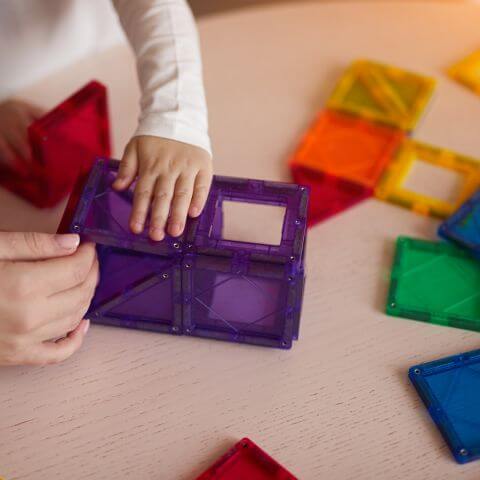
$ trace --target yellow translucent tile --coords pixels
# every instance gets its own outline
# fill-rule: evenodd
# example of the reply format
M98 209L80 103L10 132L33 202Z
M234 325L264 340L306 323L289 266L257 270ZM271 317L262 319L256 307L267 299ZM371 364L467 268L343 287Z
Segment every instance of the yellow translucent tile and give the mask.
M475 159L461 155L451 151L416 142L410 139L405 139L393 159L385 170L375 190L375 196L380 199L400 205L419 213L440 218L445 218L449 216L480 187L480 163ZM455 197L449 201L444 199L436 198L414 191L406 187L405 183L414 166L416 161L422 161L434 166L443 168L458 173L460 184Z
M479 94L480 94L480 50L477 50L464 59L455 64L448 69L448 73L451 77Z
M394 67L367 60L358 60L351 64L340 80L327 103L328 108L354 114L370 120L381 122L408 131L412 130L416 125L432 94L435 86L434 79Z

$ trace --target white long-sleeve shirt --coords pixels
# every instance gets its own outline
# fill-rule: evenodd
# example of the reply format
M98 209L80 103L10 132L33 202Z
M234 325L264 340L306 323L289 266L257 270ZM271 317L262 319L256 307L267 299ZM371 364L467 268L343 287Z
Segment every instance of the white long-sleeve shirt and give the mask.
M141 113L135 135L152 135L176 140L195 145L211 152L208 130L207 111L203 86L201 61L196 27L190 10L185 0L110 0L72 0L0 0L0 99L5 98L26 86L59 69L63 68L85 56L128 39L136 56L138 76L141 89Z

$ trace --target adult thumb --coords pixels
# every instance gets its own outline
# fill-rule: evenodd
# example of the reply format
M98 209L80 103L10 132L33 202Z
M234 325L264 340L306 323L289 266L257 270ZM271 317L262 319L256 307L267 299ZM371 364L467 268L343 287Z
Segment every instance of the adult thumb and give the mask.
M78 247L80 242L80 237L76 234L56 235L33 232L0 232L0 260L39 260L69 255L75 251Z

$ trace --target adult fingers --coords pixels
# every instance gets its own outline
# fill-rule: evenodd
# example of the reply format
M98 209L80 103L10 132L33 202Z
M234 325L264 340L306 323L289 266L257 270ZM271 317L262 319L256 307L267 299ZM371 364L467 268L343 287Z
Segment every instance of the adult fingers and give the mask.
M19 301L28 301L38 295L44 296L48 297L62 291L67 290L81 284L86 280L96 256L95 247L91 244L85 244L80 246L76 252L69 256L50 259L33 262L16 262L4 264L4 271L9 275L12 280L10 284L12 298L16 298Z
M77 250L80 242L79 236L75 234L55 235L32 232L0 232L0 260L32 260L45 259L70 255Z
M11 146L6 141L6 140L0 137L0 163L3 163L9 166L13 167L15 166L17 161L15 153Z
M25 355L22 364L41 365L62 362L79 350L82 344L90 324L89 320L82 320L74 330L67 334L67 336L54 342L43 342L29 348Z
M70 289L52 295L46 299L48 311L51 312L50 318L54 319L47 324L54 326L56 323L65 324L65 318L76 317L80 319L85 315L92 300L98 281L98 260L95 260L84 282ZM68 328L64 333L73 329ZM45 338L54 338L52 336Z
M28 162L31 158L31 153L29 143L26 134L21 134L19 131L10 135L8 140L11 147L18 155L21 159Z

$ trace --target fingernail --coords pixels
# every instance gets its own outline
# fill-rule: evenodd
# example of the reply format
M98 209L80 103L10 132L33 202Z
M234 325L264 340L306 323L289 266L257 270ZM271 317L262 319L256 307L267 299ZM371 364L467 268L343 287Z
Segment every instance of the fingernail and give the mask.
M133 231L137 233L141 233L142 232L144 227L143 223L139 222L132 222L132 227Z
M182 225L179 223L174 223L172 224L171 224L169 229L172 236L177 236L181 234L182 230Z
M163 228L157 227L152 227L150 230L150 236L155 240L159 241L164 239L164 232Z
M192 207L190 211L191 215L191 216L196 217L200 214L200 209L197 207Z
M83 330L84 335L86 335L89 329L90 325L90 320L88 319L84 319L86 320L84 325Z
M79 246L80 240L80 239L79 235L75 234L67 234L65 235L56 235L55 238L56 243L63 249L67 250L71 250L75 249Z

